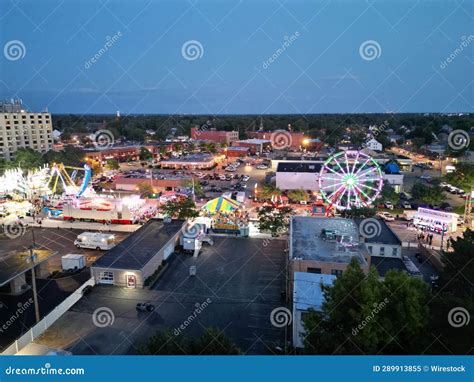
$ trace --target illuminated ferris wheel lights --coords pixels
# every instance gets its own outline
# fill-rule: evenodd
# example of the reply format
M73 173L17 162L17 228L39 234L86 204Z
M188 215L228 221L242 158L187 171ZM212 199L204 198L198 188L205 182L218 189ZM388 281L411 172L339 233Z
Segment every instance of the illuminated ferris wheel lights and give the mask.
M383 185L383 177L380 168L377 164L374 159L361 152L355 151L348 151L338 153L329 158L323 165L320 172L319 181L320 190L324 199L333 205L338 209L348 209L354 206L370 205L378 196Z

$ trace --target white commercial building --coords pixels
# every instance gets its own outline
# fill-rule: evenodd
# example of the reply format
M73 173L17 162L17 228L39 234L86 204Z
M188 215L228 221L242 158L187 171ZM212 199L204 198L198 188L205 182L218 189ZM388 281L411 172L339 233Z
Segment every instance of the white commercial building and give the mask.
M303 272L295 272L294 277L293 300L293 347L304 348L304 339L305 331L303 323L304 316L311 310L317 311L321 311L324 300L323 286L331 286L336 278L336 275L319 274Z
M282 190L291 190L300 189L314 191L319 191L319 175L323 161L279 161L276 167L276 187ZM400 173L394 174L386 172L382 172L384 181L392 185L396 192L401 192L403 188L404 175Z
M20 101L13 101L10 103L0 103L0 158L8 160L14 159L15 153L19 148L30 148L43 154L52 149L53 145L51 114L47 112L37 113L31 113L24 109Z
M319 186L318 182L320 169L322 164L318 163L301 161L296 162L282 162L278 163L276 171L276 187L282 190L293 190L297 189L310 190L314 191L319 190Z
M375 151L382 151L383 147L381 143L376 140L375 138L372 138L366 142L365 145L368 149Z

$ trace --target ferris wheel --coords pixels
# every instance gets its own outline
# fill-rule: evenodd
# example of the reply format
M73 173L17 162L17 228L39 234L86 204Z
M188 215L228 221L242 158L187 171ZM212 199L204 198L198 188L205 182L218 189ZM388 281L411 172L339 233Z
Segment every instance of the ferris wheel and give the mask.
M383 186L383 174L378 164L372 157L359 151L341 151L340 152L328 158L321 168L319 176L319 188L323 198L330 206L340 210L350 209L352 207L363 207L370 206L377 197L381 191Z

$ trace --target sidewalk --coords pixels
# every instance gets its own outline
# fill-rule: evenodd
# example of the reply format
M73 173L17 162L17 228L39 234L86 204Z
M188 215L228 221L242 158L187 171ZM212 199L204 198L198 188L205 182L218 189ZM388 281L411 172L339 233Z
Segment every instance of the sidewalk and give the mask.
M41 225L37 223L30 217L26 217L21 220L23 224L34 227L51 228L71 229L100 231L104 231L108 232L112 231L119 232L133 232L142 226L140 225L123 225L115 224L105 225L101 223L86 222L82 222L74 221L76 222L58 220L50 219L43 219ZM2 218L2 224L7 223L13 223L10 221L5 223Z

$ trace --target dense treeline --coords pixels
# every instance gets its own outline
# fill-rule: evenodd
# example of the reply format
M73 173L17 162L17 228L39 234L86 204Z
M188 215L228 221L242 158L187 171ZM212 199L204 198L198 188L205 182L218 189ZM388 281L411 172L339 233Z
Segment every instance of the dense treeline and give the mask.
M120 136L127 140L142 141L146 138L146 130L155 132L154 138L162 139L172 133L176 135L189 135L191 127L206 125L222 130L238 130L241 138L245 138L248 131L257 130L262 122L265 130L286 129L290 123L293 131L302 131L314 138L320 138L331 144L341 140L348 128L357 131L357 128L365 128L370 125L381 126L384 131L392 129L394 133L401 134L405 131L402 126L410 129L412 133L406 134L405 138L416 138L419 145L431 143L434 139L433 133L438 134L446 124L454 129L462 129L467 131L474 126L474 115L416 114L320 114L316 115L221 115L217 116L201 115L129 115L118 118L112 115L53 115L53 126L67 135L87 131L87 123L102 123ZM363 134L353 136L356 140L363 139Z

